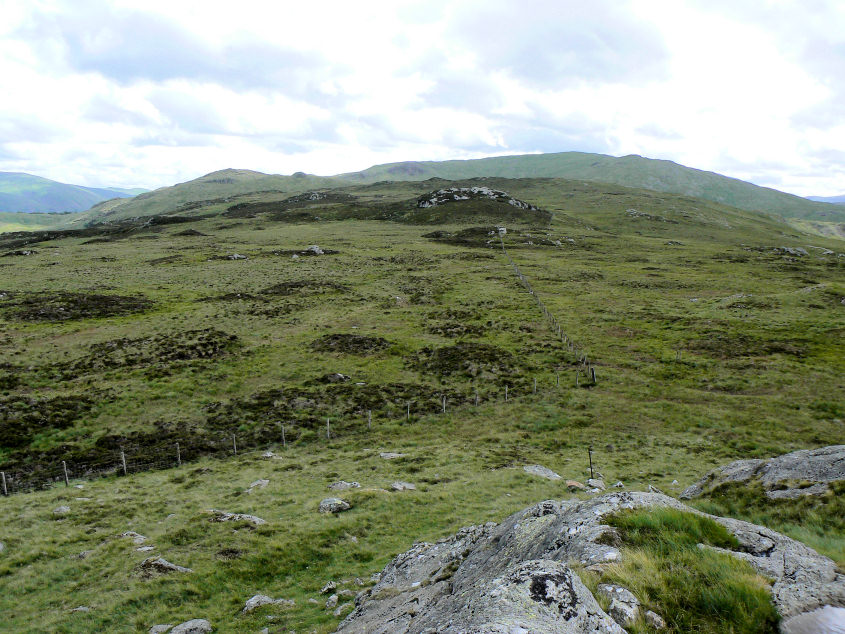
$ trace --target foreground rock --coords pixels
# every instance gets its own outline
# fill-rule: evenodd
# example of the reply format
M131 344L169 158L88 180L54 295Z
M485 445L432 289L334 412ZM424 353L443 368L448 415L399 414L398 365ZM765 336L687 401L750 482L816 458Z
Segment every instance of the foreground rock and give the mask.
M552 480L560 480L561 476L550 469L540 465L527 465L523 467L524 471L528 474Z
M328 488L332 490L347 490L353 488L361 488L360 483L356 482L348 482L341 480L328 485Z
M213 629L209 621L202 619L193 619L178 625L171 630L169 634L206 634L212 632Z
M231 513L214 509L210 509L208 512L211 516L210 521L215 522L246 521L254 526L258 526L266 524L266 520L252 515L236 513Z
M280 598L281 599L274 599L266 595L260 595L260 594L252 597L247 601L242 611L243 614L247 614L262 606L269 605L281 605L285 607L293 607L296 603L292 600Z
M827 491L831 482L845 480L845 445L836 445L813 450L801 450L769 459L759 459L739 460L713 470L700 480L680 493L683 500L697 497L725 483L760 483L766 490L766 496L772 499L783 498L794 499L804 495L820 495ZM800 482L802 486L795 486Z
M337 513L348 510L352 507L348 502L339 498L327 498L322 500L319 506L319 513Z
M173 572L186 573L190 573L194 570L174 564L160 557L152 557L145 560L139 564L139 569L143 572L148 574L157 573L169 573Z
M503 523L469 527L435 544L421 543L395 558L383 571L377 584L356 600L356 608L340 626L338 632L398 633L457 632L552 632L556 633L625 632L603 609L566 562L601 568L622 556L606 536L615 530L602 523L604 517L624 509L664 507L705 515L662 494L620 492L601 495L587 501L546 501L508 517ZM845 578L837 572L834 563L804 545L768 529L734 519L712 517L736 536L744 552L729 553L748 562L759 572L774 580L771 596L784 619L827 605L845 605ZM628 623L639 603L628 590L607 586L616 606L614 616Z

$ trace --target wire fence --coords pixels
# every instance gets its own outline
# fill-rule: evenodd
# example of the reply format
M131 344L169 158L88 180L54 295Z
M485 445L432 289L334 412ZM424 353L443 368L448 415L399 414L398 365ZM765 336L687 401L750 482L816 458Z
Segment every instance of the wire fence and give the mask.
M0 493L6 496L64 485L75 482L107 477L121 477L146 471L176 468L202 457L224 457L262 453L318 439L329 441L354 434L367 433L378 423L403 421L409 423L424 416L441 415L492 402L505 402L534 396L561 388L560 366L556 367L553 375L545 374L511 384L506 383L495 391L475 392L468 393L444 388L435 398L409 400L399 406L394 400L355 414L327 415L324 420L313 414L305 420L278 422L273 431L264 430L258 436L254 431L239 429L223 432L205 433L159 444L155 447L137 446L127 443L120 447L99 452L97 459L86 460L56 459L34 463L16 471L0 471ZM585 351L569 337L508 253L502 240L502 252L522 285L536 302L554 335L571 355L570 364L575 364L574 387L583 387L596 385L595 371Z

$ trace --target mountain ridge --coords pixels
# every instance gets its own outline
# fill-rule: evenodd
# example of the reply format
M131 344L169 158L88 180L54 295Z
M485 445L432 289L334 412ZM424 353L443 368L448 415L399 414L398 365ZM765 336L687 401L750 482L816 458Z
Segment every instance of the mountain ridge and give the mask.
M63 183L24 172L0 172L0 212L21 213L54 213L86 211L99 202L114 198L129 198L148 190L137 188L121 188L113 187L99 188Z

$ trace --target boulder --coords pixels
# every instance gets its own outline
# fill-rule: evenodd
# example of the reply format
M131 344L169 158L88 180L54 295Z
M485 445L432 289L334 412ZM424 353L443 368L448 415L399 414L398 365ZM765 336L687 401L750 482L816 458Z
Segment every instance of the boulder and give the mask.
M379 454L382 459L391 460L405 457L408 455L403 453L387 452L382 452Z
M327 609L332 609L336 607L338 603L339 599L338 594L332 594L327 600L325 605Z
M629 590L621 586L608 584L600 584L597 592L610 600L610 605L607 613L622 627L627 627L633 624L639 616L640 610L640 602Z
M263 519L252 515L236 513L231 513L213 509L211 509L207 512L211 515L210 522L217 522L244 521L256 526L263 525L267 522Z
M781 634L840 634L845 633L845 607L824 606L812 612L805 613L786 620L781 624Z
M525 465L523 468L526 473L539 477L551 480L560 480L561 476L548 468L540 465Z
M59 517L64 516L70 513L70 506L63 505L54 509L53 512L54 515Z
M332 490L347 490L353 488L359 488L362 486L357 482L348 482L341 480L328 485L328 488Z
M146 559L142 562L138 566L141 571L147 573L169 573L173 572L188 573L193 572L192 569L180 566L172 563L160 557L152 557Z
M416 490L416 486L411 483L401 481L397 481L392 483L391 488L396 491L403 491Z
M350 610L354 608L354 603L350 602L346 602L337 607L333 613L335 617L340 617L345 612Z
M324 250L317 245L311 245L303 251L307 254L316 255L320 255L324 254Z
M795 498L805 495L818 495L826 492L831 482L845 480L845 445L835 445L812 450L801 450L768 459L751 459L735 461L711 471L696 483L686 488L681 494L681 499L692 499L708 492L719 485L736 482L749 484L760 483L766 491L766 496L773 499L780 498Z
M602 479L596 478L591 478L586 481L586 486L602 491L606 489L605 483Z
M567 480L565 484L566 484L567 488L572 492L582 491L586 491L587 487L583 484L577 481L573 480Z
M333 593L337 586L336 582L332 581L328 581L323 587L320 591L321 594L328 594Z
M248 488L244 492L249 493L256 489L264 488L269 485L270 480L266 479L259 479L250 484Z
M213 629L209 621L202 619L192 619L176 626L170 631L170 634L207 634L213 631Z
M264 605L281 605L287 607L293 607L296 603L292 600L280 598L281 599L274 599L266 595L259 594L252 597L247 601L242 611L243 614L247 614Z
M609 492L586 501L546 501L514 514L501 523L469 527L436 543L418 543L386 565L374 587L358 596L355 610L341 623L338 632L399 633L432 631L455 634L459 632L549 632L568 633L609 632L623 634L623 628L602 609L568 564L573 561L585 567L600 567L620 559L622 555L606 536L614 531L602 518L625 509L664 507L704 515L673 498L656 493ZM708 516L734 534L742 547L737 552L724 551L747 562L757 571L773 580L772 599L784 619L824 606L845 604L845 580L833 562L800 543L768 529L735 519ZM613 590L613 615L626 623L631 617L632 594Z
M346 501L339 498L326 498L320 502L319 509L319 513L339 513L350 509L351 505Z
M659 615L651 610L647 610L644 615L644 619L647 625L648 625L654 629L659 630L666 629L667 625L664 619Z
M173 624L160 624L152 626L148 631L148 634L164 634L173 628Z
M132 539L132 540L135 545L139 545L143 544L147 541L147 537L137 533L133 531L128 531L121 534L120 537L128 538Z

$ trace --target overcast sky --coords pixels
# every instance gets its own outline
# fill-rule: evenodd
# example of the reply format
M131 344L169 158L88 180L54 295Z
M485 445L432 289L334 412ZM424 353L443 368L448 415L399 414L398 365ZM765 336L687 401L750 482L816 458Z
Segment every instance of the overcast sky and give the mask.
M0 171L24 171L76 184L156 187L184 181L227 166L270 172L333 174L399 160L437 160L535 152L581 151L664 158L799 194L845 194L845 0L595 0L303 1L201 0L0 0Z

